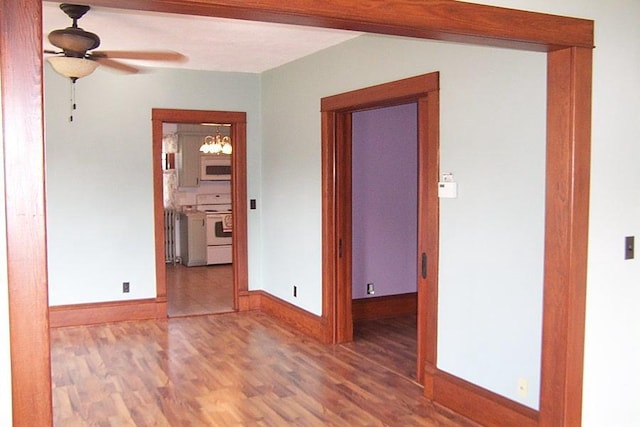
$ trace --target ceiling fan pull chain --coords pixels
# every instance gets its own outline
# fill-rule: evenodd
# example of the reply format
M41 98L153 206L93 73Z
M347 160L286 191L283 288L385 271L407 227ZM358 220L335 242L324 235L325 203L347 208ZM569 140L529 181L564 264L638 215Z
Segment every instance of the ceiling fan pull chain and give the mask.
M71 83L70 88L71 93L70 96L70 116L69 121L73 123L73 115L75 109L76 111L75 94L75 84L77 80L78 79L72 78L70 78Z

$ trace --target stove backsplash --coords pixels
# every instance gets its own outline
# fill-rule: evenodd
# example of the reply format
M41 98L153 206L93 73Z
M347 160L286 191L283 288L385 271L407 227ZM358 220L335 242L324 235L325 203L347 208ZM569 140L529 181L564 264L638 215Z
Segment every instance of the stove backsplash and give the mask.
M198 187L188 188L178 188L175 193L175 209L180 210L186 210L195 209L198 195L207 194L231 193L231 186L230 181L210 181L208 182L201 182Z

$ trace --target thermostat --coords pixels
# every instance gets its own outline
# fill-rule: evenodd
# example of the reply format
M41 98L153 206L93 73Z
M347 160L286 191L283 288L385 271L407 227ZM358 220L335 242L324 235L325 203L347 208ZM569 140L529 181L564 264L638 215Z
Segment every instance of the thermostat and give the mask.
M457 198L457 184L455 181L452 173L444 173L440 182L438 182L438 198Z

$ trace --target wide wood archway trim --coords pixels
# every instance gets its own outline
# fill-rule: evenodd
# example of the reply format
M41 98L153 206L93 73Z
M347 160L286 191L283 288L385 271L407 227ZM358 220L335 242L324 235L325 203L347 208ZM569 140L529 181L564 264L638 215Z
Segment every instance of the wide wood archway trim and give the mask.
M540 426L580 425L588 215L593 29L593 21L465 3L451 0L386 0L383 6L376 0L318 2L313 0L251 0L144 0L133 2L122 0L94 0L91 5L181 13L186 13L354 30L550 52L548 56L547 161L547 180L542 372ZM43 79L42 70L42 4L40 0L6 0L0 10L0 84L2 108L2 138L4 152L10 335L11 340L13 413L14 425L50 425L52 420L48 326L44 173Z
M188 123L192 124L207 123L226 123L231 124L231 136L233 143L232 168L232 204L234 213L233 218L233 267L234 293L233 304L235 310L245 310L249 309L248 278L247 192L246 169L246 112L236 112L156 108L152 110L153 170L155 249L157 302L167 302L166 269L164 255L165 232L164 227L163 178L161 160L163 129L163 123Z

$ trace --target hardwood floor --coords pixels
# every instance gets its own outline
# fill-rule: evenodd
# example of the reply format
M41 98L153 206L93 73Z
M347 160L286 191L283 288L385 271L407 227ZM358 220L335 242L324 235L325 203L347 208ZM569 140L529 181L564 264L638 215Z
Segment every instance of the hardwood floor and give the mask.
M256 311L209 316L202 316L53 329L51 333L54 422L55 426L187 426L284 426L476 426L471 422L429 402L422 396L422 389L410 380L374 363L363 364L363 356L343 346L327 346L301 335L270 317Z
M232 264L188 267L178 264L176 265L167 265L167 312L170 317L223 313L233 311L233 273Z
M353 342L340 344L345 348L354 352L366 360L366 365L375 364L388 369L411 380L416 382L417 354L417 315L411 315L380 319L354 321L354 327Z

